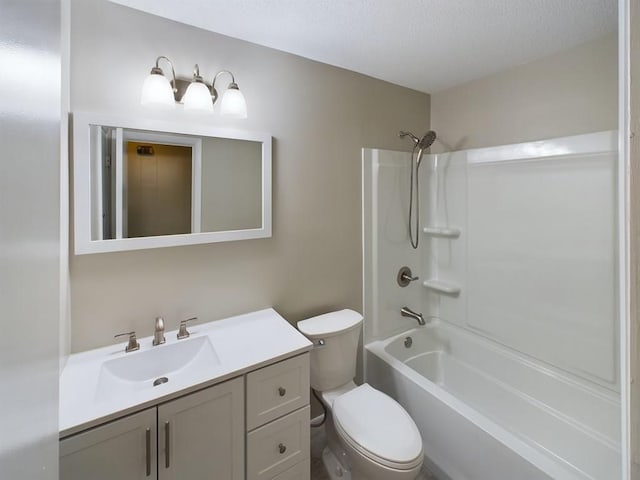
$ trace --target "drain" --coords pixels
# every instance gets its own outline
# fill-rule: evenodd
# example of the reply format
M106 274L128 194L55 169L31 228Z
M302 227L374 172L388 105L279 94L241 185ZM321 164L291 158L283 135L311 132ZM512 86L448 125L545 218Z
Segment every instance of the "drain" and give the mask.
M170 380L166 377L160 377L155 380L154 379L153 385L154 387L168 382Z
M413 341L411 337L409 336L404 339L404 345L406 348L410 348L412 345Z

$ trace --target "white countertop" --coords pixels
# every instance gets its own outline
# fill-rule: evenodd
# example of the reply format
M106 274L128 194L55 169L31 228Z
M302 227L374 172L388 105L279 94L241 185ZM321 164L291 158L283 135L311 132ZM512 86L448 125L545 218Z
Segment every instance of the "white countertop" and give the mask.
M313 344L308 340L274 310L272 308L220 320L189 326L190 339L207 336L219 358L219 363L191 372L185 377L151 388L147 388L124 395L105 398L98 394L98 385L104 361L141 354L151 349L160 349L186 340L176 340L177 330L165 332L166 344L152 347L152 336L139 339L140 350L128 353L123 350L127 342L71 355L68 360L60 378L60 412L59 419L60 437L65 437L97 425L243 374L279 360L309 351Z

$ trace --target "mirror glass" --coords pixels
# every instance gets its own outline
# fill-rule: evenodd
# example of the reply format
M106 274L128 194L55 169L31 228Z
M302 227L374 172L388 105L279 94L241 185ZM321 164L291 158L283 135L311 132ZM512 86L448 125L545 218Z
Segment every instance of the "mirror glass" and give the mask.
M86 114L74 114L74 169L76 253L89 253L257 238L270 236L271 226L271 137L266 135L206 129L201 126L171 125L161 122L99 118Z

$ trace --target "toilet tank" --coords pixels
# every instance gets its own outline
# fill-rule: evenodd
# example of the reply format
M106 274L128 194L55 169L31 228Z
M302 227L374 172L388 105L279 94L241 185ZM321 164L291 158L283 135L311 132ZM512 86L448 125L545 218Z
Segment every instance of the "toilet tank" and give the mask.
M325 391L334 389L343 385L354 379L355 375L359 340L363 317L356 311L345 309L310 318L297 323L298 330L316 345L311 352L310 380L312 389L319 391Z

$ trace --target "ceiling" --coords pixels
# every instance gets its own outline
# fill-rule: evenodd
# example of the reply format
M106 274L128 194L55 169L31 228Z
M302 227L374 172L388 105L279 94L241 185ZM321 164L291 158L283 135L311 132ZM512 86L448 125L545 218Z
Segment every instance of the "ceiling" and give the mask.
M111 0L117 3L209 30L351 70L427 93L432 93L564 50L615 31L617 24L617 0L180 0Z

